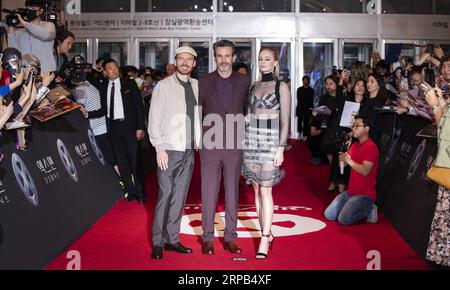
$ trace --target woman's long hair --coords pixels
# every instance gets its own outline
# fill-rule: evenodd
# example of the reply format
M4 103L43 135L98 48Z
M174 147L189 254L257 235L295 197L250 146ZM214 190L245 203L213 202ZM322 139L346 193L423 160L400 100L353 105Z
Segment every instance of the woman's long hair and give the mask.
M56 30L56 36L54 42L54 50L57 51L57 47L66 39L71 36L74 40L75 39L75 35L64 27L65 26L59 26Z
M382 76L376 73L373 73L368 75L368 80L370 76L371 77L372 77L377 81L379 88L378 87L378 92L376 98L377 98L379 102L386 103L388 99L387 89L386 88L385 83Z
M362 78L355 80L354 85L351 91L348 96L348 99L353 102L356 102L356 97L355 88L357 83L359 82L363 82L365 89L365 93L363 94L363 98L361 103L365 102L368 98L367 82Z
M279 80L280 76L280 71L279 67L280 61L279 55L277 49L272 47L263 47L265 48L261 48L258 54L258 57L261 52L266 50L272 53L276 62L278 62L278 66L276 66L274 67L273 76L275 80ZM260 71L259 73L258 82L262 80L262 72Z

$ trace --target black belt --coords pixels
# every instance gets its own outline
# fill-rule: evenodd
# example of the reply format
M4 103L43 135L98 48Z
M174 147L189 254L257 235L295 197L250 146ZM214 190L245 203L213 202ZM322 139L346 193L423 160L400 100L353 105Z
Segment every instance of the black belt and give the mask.
M109 119L112 121L117 122L121 122L125 121L125 118L120 118L122 119L115 119L113 120Z

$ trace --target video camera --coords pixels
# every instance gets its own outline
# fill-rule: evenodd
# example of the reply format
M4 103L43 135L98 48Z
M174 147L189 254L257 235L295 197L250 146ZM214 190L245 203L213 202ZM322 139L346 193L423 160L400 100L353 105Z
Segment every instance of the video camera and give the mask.
M64 72L65 72L66 76L65 81L66 83L68 81L74 83L82 82L86 81L87 77L87 72L92 68L92 64L86 63L76 63L78 64L69 63Z
M347 152L349 148L348 147L348 142L351 138L347 132L343 131L339 131L335 133L335 136L334 136L337 142L338 151L341 152Z
M15 10L3 9L2 10L3 12L7 14L3 23L9 26L18 27L20 24L19 17L16 15L18 14L27 21L27 18L29 9L25 8L19 8Z

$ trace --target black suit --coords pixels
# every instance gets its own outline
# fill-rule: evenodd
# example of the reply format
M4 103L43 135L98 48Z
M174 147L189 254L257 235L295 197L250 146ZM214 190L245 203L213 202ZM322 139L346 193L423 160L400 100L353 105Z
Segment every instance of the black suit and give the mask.
M142 177L138 170L139 152L139 143L136 137L136 131L141 130L145 131L143 103L139 90L135 82L129 79L120 78L121 92L124 116L124 120L113 120L107 118L108 131L110 135L113 148L117 161L121 177L125 185L125 191L132 195L139 197L144 196L144 189ZM102 107L101 110L89 113L89 118L93 118L106 115L109 110L107 103L108 94L107 94L109 79L100 86L100 91Z
M297 89L297 110L296 114L298 118L298 132L301 134L303 131L303 136L310 136L310 128L309 124L312 117L312 113L311 108L314 108L314 90L310 87L306 88L303 86Z

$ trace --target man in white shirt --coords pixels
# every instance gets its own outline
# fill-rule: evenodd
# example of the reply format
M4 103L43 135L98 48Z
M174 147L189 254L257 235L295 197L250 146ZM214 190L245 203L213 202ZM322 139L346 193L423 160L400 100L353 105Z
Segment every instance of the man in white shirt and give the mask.
M138 170L139 164L139 141L145 137L144 113L142 99L138 88L135 82L127 78L121 78L118 64L113 58L105 61L103 66L108 80L101 86L100 91L102 99L102 108L100 116L105 114L107 118L108 131L110 134L114 153L118 164L120 175L123 180L126 194L125 199L129 201L135 199L141 203L145 203L145 195L143 182L143 178Z

